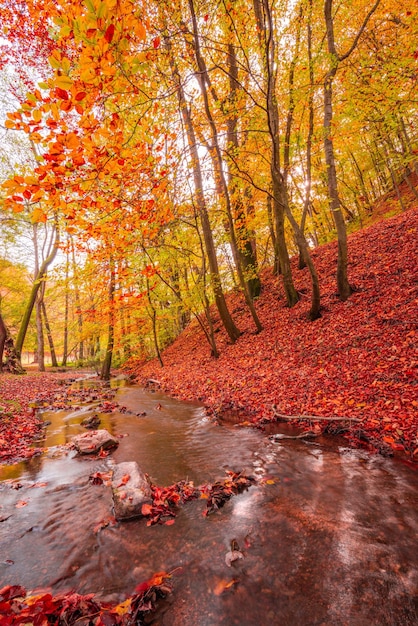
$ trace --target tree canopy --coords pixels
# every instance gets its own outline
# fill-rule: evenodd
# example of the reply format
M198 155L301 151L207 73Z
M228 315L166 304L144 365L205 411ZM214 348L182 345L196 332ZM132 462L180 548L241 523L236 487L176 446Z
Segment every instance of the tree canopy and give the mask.
M336 289L343 302L351 293L346 232L366 222L376 199L405 182L417 196L412 176L416 173L417 133L416 64L417 11L396 0L342 2L302 0L282 4L269 0L150 0L1 1L3 94L1 223L14 219L20 226L14 237L30 232L33 244L32 289L28 288L18 330L12 295L7 309L1 309L5 323L15 335L17 352L20 356L33 310L37 310L37 349L42 345L42 328L48 332L48 308L59 321L47 335L64 359L107 361L101 375L108 376L113 353L121 358L158 356L192 318L197 320L214 357L219 353L209 306L214 302L231 343L242 333L224 296L225 290L240 290L251 313L255 332L263 331L254 302L260 293L264 268L273 267L281 288L279 306L293 307L300 299L289 258L299 253L300 267L307 266L311 279L310 320L321 317L321 284L310 252L319 244L337 238ZM16 261L4 255L0 271L6 276L7 263ZM398 192L399 209L407 208Z

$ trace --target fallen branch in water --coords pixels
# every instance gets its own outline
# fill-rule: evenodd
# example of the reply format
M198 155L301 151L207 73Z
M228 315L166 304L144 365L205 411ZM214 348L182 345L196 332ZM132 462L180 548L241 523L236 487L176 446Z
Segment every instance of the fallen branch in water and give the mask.
M277 412L275 405L272 405L273 417L281 421L305 420L314 421L339 421L360 422L364 421L361 419L352 417L330 416L299 415L285 415Z
M308 431L297 435L289 435L282 433L277 433L269 437L270 440L276 441L284 439L297 439L312 438L317 437L319 433L315 433L312 431Z

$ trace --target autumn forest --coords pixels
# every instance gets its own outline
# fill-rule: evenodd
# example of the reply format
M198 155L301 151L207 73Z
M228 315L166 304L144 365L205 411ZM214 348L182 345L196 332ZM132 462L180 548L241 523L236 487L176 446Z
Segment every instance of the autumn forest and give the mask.
M50 402L62 377L92 370L104 382L116 372L181 400L201 402L211 420L230 420L265 431L267 423L297 424L299 436L343 435L351 447L397 457L414 467L418 459L418 404L416 394L418 167L418 17L416 3L397 0L217 0L0 0L0 460L8 464L36 453L30 446L39 426L31 400ZM163 588L169 576L164 572L140 592ZM220 492L233 495L238 474ZM2 597L11 610L13 595ZM230 589L224 578L219 595Z
M32 281L27 268L12 256L2 258L2 334L15 342L6 362L13 369L25 347L38 352L41 367L45 348L54 362L102 362L103 375L108 377L112 356L116 364L133 355L145 359L156 356L195 318L214 357L219 353L209 307L214 302L231 343L241 334L224 293L237 288L243 296L257 332L263 329L254 303L261 292L263 269L275 267L286 305L291 308L300 300L289 258L299 254L299 267L307 266L310 275L309 316L312 321L321 316L321 287L311 250L329 240L338 239L338 257L335 264L335 288L343 302L352 292L347 265L347 233L367 222L376 200L393 188L399 194L394 203L405 209L399 186L405 183L415 195L416 119L416 15L402 3L390 2L332 4L305 2L277 5L264 1L149 3L111 1L75 3L2 2L3 58L2 235L4 250L23 238L31 250Z

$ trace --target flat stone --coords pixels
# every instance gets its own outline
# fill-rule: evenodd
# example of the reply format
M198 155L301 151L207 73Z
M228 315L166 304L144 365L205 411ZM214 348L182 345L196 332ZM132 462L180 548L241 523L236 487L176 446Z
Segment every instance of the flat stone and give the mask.
M117 520L129 519L142 516L142 505L146 503L152 503L152 494L150 486L145 475L140 469L136 462L125 462L115 465L112 480L112 487L114 507L114 515Z
M98 430L95 430L73 437L72 442L80 454L93 454L97 453L101 450L108 450L117 447L119 444L118 440L114 437L105 429Z

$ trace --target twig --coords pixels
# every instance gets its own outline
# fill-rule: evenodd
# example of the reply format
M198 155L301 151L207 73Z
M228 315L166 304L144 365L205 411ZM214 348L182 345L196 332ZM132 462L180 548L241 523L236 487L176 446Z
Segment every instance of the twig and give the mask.
M283 421L301 420L332 421L343 421L358 422L362 422L363 420L358 418L352 417L330 416L299 415L285 415L277 412L275 405L272 405L273 417L277 419Z

